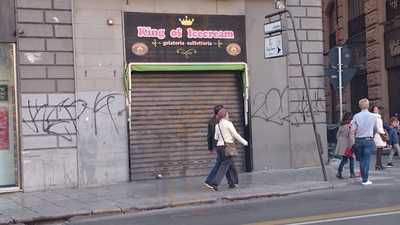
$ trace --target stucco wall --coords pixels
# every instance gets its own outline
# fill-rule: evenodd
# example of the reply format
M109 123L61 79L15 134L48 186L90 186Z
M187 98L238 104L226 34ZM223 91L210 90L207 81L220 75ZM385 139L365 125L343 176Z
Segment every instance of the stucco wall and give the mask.
M127 181L129 178L127 122L125 107L122 77L124 67L123 24L122 19L124 11L141 12L176 13L211 14L244 14L244 0L219 1L211 0L199 1L193 0L181 2L183 1L141 0L129 0L127 5L127 0L87 0L83 1L75 0L73 9L74 15L73 19L76 80L76 92L77 98L93 103L97 94L114 94L116 101L112 103L113 112L109 114L98 114L97 130L94 124L94 120L90 117L82 116L78 123L78 127L81 132L77 139L78 153L78 173L80 186L88 186ZM107 19L112 19L115 25L107 25Z

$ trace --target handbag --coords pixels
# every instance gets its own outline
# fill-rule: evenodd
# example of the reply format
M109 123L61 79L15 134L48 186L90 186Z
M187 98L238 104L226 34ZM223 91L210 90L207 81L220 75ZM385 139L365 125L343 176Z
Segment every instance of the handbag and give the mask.
M384 142L388 142L389 140L389 136L387 132L386 133L386 130L384 134L379 133L379 134L381 138Z
M226 143L221 131L219 123L218 122L218 127L222 138L224 143L225 149L224 148L225 154L225 156L230 157L235 156L239 155L238 154L235 143Z
M344 154L345 156L353 158L353 149L351 147L347 147L349 148L346 148Z

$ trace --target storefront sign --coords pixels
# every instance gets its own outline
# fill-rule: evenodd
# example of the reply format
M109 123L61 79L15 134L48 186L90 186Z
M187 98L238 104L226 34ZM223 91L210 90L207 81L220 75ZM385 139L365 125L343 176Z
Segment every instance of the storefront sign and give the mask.
M124 17L125 27L125 39L126 57L128 62L213 62L246 61L245 38L245 21L244 16L201 15L185 14L171 14L139 13L127 12Z
M388 27L386 27L385 38L385 42L386 66L387 68L391 68L400 66L400 27L399 27L395 29L388 29Z
M280 33L279 35L267 37L265 37L265 58L271 58L276 57L283 56L283 47L282 36Z

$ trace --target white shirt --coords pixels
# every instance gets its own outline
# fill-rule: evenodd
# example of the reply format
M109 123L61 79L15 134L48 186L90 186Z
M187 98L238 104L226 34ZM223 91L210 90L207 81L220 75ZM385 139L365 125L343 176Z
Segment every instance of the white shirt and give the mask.
M383 126L383 122L380 114L376 113L374 113L377 118L377 132L374 137L374 141L376 146L379 147L384 147L386 146L386 142L384 142L379 134L385 134L385 132Z
M377 127L377 116L366 109L354 115L353 119L351 123L351 130L356 133L355 134L356 139L357 138L374 137L374 132L376 131Z
M215 127L215 140L217 140L217 146L224 146L224 139L226 143L234 143L234 139L238 140L241 143L246 146L248 145L248 142L238 134L233 124L229 121L225 119L221 119L219 123ZM221 133L222 131L222 135L221 137Z

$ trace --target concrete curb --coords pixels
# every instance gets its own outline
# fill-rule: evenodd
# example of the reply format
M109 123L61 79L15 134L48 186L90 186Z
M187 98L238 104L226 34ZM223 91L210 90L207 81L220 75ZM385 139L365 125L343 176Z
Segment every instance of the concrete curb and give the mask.
M147 211L157 210L171 208L175 208L191 206L210 205L218 203L241 201L265 198L280 197L310 192L314 191L327 190L346 186L346 183L338 185L330 183L326 183L315 187L306 187L298 189L295 189L278 192L263 192L244 194L239 193L236 195L233 193L228 193L225 195L213 197L207 199L191 200L184 200L176 202L163 203L158 205L157 204L143 207L119 208L104 210L92 210L87 212L71 213L63 215L51 216L43 216L17 219L9 218L12 220L0 220L0 225L13 224L22 224L41 223L53 221L73 221L80 218L85 217L85 218L94 216L115 215L129 213L137 213Z

